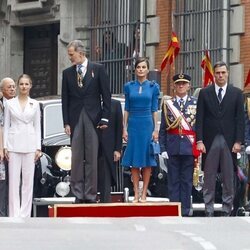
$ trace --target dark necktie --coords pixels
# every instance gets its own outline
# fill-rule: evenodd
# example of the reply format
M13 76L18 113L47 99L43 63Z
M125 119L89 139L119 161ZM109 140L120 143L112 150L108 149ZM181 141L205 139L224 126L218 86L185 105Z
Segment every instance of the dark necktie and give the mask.
M83 73L81 67L82 69L82 65L81 64L77 66L78 70L77 68L77 76L78 74L77 79L78 77L77 81L78 79L78 85L79 87L83 87Z
M221 88L219 88L218 95L218 99L220 103L222 100L222 93L223 89Z
M182 113L184 109L184 100L181 98L179 102L180 110Z

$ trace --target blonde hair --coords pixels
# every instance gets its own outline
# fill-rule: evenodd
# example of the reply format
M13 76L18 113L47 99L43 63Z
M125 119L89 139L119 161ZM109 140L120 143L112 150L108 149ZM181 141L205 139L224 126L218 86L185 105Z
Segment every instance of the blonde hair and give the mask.
M29 80L29 81L32 86L32 81L31 77L27 74L23 74L19 76L17 82L18 85L21 78L25 78Z

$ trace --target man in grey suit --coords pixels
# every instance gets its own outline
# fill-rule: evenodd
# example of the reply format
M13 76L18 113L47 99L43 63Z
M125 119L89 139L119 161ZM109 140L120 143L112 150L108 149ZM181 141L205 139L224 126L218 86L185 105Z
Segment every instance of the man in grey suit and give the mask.
M219 170L221 174L223 186L222 187L222 216L230 216L232 210L234 195L234 172L236 169L237 154L241 149L241 144L244 143L244 104L242 92L241 90L229 84L228 79L229 74L228 67L225 62L217 62L214 66L214 70L215 84L211 85L200 91L198 99L196 121L197 145L197 149L203 152L202 161L204 169L204 177L203 196L205 204L205 210L206 216L210 217L214 215L214 204L216 177Z
M67 45L68 55L73 65L63 71L62 82L62 108L64 125L66 134L71 135L72 162L71 171L71 188L72 192L76 198L76 203L92 203L96 202L97 190L97 176L98 154L100 135L102 130L108 128L111 103L111 97L108 77L106 73L103 65L91 62L87 59L85 47L80 40L74 40Z

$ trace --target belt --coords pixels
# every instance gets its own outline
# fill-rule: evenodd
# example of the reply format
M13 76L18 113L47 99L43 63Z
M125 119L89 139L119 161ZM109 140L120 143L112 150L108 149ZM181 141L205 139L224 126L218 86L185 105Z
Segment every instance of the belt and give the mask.
M176 129L171 129L167 131L167 133L177 135L189 135L194 136L197 134L192 130L187 130L180 128L179 129L175 128Z
M195 131L191 130L187 130L180 128L179 129L175 128L176 129L171 129L167 131L167 133L175 135L180 135L180 136L184 135L188 136L189 135L194 136L194 143L192 143L192 152L194 157L197 158L200 156L201 153L198 149L197 151L196 144L196 135Z

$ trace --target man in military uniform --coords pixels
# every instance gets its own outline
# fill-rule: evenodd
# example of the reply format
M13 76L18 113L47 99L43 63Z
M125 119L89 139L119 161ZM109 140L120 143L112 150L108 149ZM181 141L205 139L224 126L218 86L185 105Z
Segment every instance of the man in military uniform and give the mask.
M182 216L189 216L191 213L190 209L191 205L191 198L193 178L194 161L193 148L195 141L195 134L194 130L196 115L196 106L197 102L196 98L188 95L188 93L190 86L191 77L186 74L178 74L173 77L175 95L172 99L164 100L162 107L161 125L159 135L159 140L163 157L168 158L168 186L169 198L171 202L181 202Z

